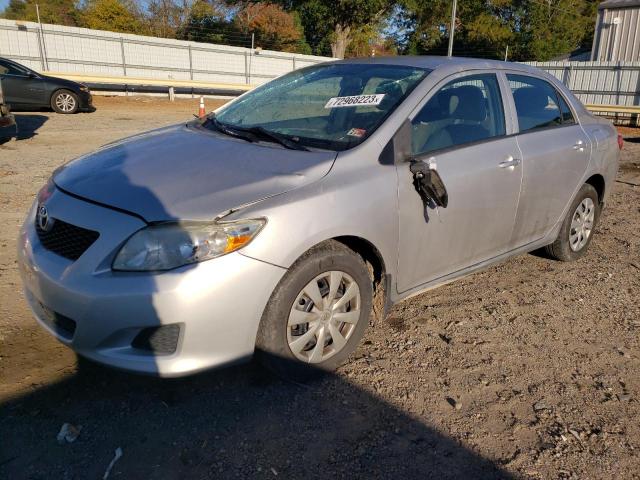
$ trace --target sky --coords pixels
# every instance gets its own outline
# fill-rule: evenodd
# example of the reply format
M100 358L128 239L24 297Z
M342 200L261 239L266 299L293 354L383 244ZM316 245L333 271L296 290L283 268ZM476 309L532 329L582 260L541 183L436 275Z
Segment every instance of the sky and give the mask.
M9 1L10 0L0 0L0 10L4 10L4 8L8 5Z

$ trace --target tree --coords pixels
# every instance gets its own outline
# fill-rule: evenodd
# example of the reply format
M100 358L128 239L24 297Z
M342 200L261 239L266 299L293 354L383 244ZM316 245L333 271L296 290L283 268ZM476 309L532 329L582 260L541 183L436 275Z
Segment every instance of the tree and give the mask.
M596 2L572 0L551 0L539 1L527 0L526 5L527 17L523 18L522 39L528 46L527 53L529 57L541 61L546 61L556 56L570 52L585 44L585 38L592 38Z
M503 58L506 47L509 46L510 58L516 60L546 60L572 51L578 47L590 44L597 5L597 0L462 0L458 4L453 55L499 58ZM421 0L402 0L400 17L404 35L398 38L405 53L428 53L445 54L449 33L451 0L435 0L428 2Z
M141 14L136 5L131 2L123 0L89 0L82 12L81 21L83 27L94 29L125 33L140 34L148 33L145 28Z
M178 30L188 17L190 6L187 0L180 1L172 0L150 0L146 9L146 19L150 35L167 38L175 38Z
M320 45L324 42L328 42L331 46L332 56L339 58L344 58L347 48L353 39L353 36L357 29L365 26L375 24L393 9L395 2L391 0L336 0L332 2L321 0L280 0L285 8L299 13L305 33L309 42L316 45Z
M35 22L38 20L36 10L36 2L38 5L40 13L40 18L43 23L59 24L69 26L74 26L78 25L79 13L75 0L11 0L0 16L8 19L23 20Z
M307 52L311 50L304 40L304 35L302 26L296 14L287 12L279 5L261 2L247 4L236 13L233 24L238 30L246 35L255 34L256 44L264 46L271 49L292 52Z
M176 32L176 38L184 40L213 43L226 44L243 40L239 37L235 37L231 23L226 20L227 13L221 4L204 0L195 0L190 9L187 17L184 23Z
M352 34L352 39L347 48L345 55L347 57L387 56L392 55L397 55L398 51L396 43L394 39L389 37L385 32L386 22L379 22L378 24L372 25L365 25L354 30Z

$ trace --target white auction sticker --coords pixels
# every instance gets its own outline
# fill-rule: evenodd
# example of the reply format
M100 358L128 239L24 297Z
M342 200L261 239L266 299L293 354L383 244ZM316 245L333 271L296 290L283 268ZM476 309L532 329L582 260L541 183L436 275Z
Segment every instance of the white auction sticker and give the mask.
M372 106L379 105L386 94L373 94L371 95L362 95L338 97L333 97L329 99L324 108L338 108L342 107L365 106Z

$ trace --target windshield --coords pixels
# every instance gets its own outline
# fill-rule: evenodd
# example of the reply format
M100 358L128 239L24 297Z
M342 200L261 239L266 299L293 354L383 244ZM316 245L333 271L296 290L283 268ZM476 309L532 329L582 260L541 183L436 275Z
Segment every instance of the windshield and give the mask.
M255 89L216 114L216 122L208 122L207 126L212 125L225 133L224 128L261 130L276 134L302 146L340 150L350 148L360 143L378 128L387 117L428 73L426 69L394 65L356 64L329 64L310 67L292 72Z

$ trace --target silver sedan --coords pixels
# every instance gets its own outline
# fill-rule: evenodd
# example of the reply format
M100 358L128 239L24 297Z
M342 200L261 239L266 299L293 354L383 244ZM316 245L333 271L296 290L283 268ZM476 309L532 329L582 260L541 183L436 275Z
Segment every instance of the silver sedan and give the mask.
M286 74L240 97L205 118L145 133L108 145L57 170L38 195L20 233L18 256L26 297L38 323L81 355L118 368L164 376L179 376L257 356L275 371L296 377L338 366L355 350L375 310L380 316L394 303L520 253L545 247L550 257L564 261L576 260L586 252L617 170L621 142L610 122L592 116L562 83L542 71L515 63L434 57L401 57L341 61L317 65Z

